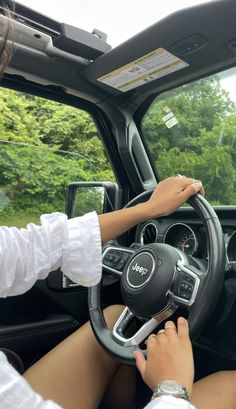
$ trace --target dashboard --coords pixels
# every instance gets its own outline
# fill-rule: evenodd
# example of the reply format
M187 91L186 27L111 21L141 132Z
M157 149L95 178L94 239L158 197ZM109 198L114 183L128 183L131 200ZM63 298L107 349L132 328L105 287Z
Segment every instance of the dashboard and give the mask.
M169 216L151 220L137 226L136 227L134 241L139 244L147 244L155 242L160 243L166 243L179 249L188 255L191 256L207 260L208 256L206 234L203 224L193 209L189 207L184 207L177 210L176 212ZM236 271L236 206L225 206L223 207L216 207L214 208L220 220L223 232L226 250L226 269Z

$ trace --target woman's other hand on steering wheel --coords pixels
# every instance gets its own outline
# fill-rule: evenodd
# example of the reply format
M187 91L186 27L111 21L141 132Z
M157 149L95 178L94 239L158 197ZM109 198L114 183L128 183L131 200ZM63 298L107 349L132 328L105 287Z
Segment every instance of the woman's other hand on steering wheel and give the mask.
M182 317L178 319L178 326L177 330L175 324L171 321L166 322L165 326L165 330L161 330L157 335L151 334L147 340L147 360L140 351L135 351L134 354L138 370L139 370L144 381L152 390L161 382L168 380L174 380L186 388L189 396L191 397L194 374L194 367L192 349L191 343L189 337L188 322Z
M170 214L177 208L182 204L188 200L191 196L197 193L204 195L204 191L201 180L192 179L184 176L178 175L180 176L170 177L160 182L150 198L145 204L147 215L147 219L164 216Z

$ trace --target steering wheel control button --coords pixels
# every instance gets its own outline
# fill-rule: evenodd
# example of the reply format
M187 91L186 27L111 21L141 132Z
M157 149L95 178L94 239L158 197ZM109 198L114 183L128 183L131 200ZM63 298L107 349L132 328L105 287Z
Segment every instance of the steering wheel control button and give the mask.
M186 274L183 274L180 280L178 291L178 296L184 299L189 300L191 299L194 288L195 282L194 278Z
M180 273L177 280L176 279L172 289L175 295L184 299L189 300L191 299L195 285L195 281L194 278L189 275L185 273Z
M123 253L121 258L119 262L116 266L116 269L120 271L123 270L124 267L127 261L130 256L130 253Z
M134 288L138 288L141 287L147 283L150 279L154 270L155 266L155 262L153 257L150 253L144 252L135 256L132 260L128 268L127 275L127 280L129 285Z
M179 286L178 294L180 297L188 300L191 299L192 294L193 290L193 285L188 283L189 282L183 281L182 281Z
M122 275L125 265L134 252L133 250L125 249L121 247L120 248L112 247L109 246L104 249L103 254L102 264L104 269L108 272L115 276L119 277Z
M116 266L120 260L122 256L122 255L121 251L115 250L111 250L105 254L103 258L103 264L110 267L115 268L116 268Z

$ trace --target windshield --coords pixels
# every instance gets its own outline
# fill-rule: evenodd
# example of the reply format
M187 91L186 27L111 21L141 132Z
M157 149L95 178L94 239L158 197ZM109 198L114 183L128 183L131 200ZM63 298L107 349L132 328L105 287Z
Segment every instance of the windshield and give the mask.
M236 205L236 85L236 69L234 68L194 82L163 94L155 99L142 121L142 132L154 162L158 174L162 180L170 175L181 174L186 175L203 181L206 191L206 197L213 205Z

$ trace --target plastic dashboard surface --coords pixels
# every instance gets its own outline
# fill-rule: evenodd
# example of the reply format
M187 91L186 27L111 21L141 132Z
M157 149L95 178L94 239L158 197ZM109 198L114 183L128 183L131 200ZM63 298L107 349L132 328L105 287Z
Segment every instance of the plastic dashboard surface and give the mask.
M201 221L193 209L189 207L182 207L172 214L168 216L157 219L150 220L136 226L134 239L136 243L143 244L147 244L155 242L160 243L166 243L178 248L188 255L203 259L207 259L207 246L205 230ZM236 206L225 206L223 207L216 207L214 208L220 220L224 235L226 250L226 268L230 270L231 269L236 271Z

